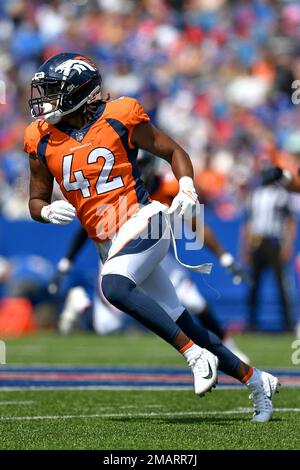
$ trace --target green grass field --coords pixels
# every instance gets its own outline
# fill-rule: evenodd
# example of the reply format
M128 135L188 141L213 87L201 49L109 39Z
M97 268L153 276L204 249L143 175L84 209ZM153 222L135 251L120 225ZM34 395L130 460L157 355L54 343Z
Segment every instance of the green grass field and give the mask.
M0 449L150 449L154 450L213 449L300 449L300 415L299 410L300 388L282 388L274 403L276 410L273 421L264 425L255 425L250 422L251 413L247 390L230 390L218 389L201 399L195 396L192 390L181 391L103 390L28 390L0 392ZM135 365L185 366L182 358L169 346L150 334L140 335L100 337L94 335L76 334L66 338L50 333L37 336L7 341L7 364L60 364ZM291 362L293 336L287 335L246 335L238 338L237 342L258 367L289 367L295 369Z

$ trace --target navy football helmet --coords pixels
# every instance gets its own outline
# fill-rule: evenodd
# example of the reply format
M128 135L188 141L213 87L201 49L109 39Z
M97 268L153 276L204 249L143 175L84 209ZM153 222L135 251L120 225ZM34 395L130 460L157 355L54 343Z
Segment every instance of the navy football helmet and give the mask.
M79 54L73 53L61 53L50 58L42 65L32 78L31 89L31 97L29 104L31 111L33 117L43 119L52 124L59 122L62 117L80 108L83 104L91 102L100 94L102 80L100 73L95 64L87 58Z

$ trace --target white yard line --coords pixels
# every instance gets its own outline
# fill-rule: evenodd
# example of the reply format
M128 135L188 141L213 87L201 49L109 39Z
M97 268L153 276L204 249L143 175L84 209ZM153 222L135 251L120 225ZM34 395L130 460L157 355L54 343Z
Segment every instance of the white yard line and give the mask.
M51 391L60 390L85 391L83 390L108 391L169 391L167 392L176 391L185 391L189 392L193 391L193 387L191 383L190 385L186 386L122 386L104 386L100 385L75 386L43 386L41 387L37 386L15 387L10 386L4 387L0 387L0 392L25 391ZM217 387L215 391L223 390L228 389L234 389L239 390L246 387L242 385L236 384L238 385L229 385L221 386ZM284 387L286 388L286 384Z
M220 415L245 414L249 414L253 411L252 408L238 408L224 411L220 410L202 411L180 412L172 412L158 413L154 412L148 413L121 413L99 414L100 413L92 414L70 415L61 415L29 416L10 416L8 417L4 416L0 417L0 421L35 420L58 420L75 419L98 418L131 418L142 417L149 418L183 416L197 416ZM274 412L300 412L300 408L275 408Z

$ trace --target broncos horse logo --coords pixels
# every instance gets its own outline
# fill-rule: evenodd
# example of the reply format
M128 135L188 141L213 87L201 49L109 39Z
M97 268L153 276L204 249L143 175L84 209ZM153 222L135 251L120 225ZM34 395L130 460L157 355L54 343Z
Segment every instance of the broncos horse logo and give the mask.
M55 72L63 73L64 77L68 77L71 71L75 69L78 73L79 74L88 69L92 71L96 70L95 66L90 62L85 61L87 60L75 59L68 59L57 67L55 68Z

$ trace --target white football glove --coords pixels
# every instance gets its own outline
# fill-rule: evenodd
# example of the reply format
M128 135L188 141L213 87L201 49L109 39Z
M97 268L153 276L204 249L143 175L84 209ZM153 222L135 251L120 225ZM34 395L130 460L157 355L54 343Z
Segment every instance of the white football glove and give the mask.
M41 216L44 220L53 224L64 225L68 224L73 221L76 216L76 210L71 204L66 201L62 200L58 200L48 205L44 206L41 211Z
M235 261L234 257L228 252L224 252L220 257L219 259L221 266L227 269L231 269L235 262Z
M194 185L192 178L185 176L179 179L179 185L180 188L178 193L174 199L168 211L169 214L175 213L180 216L186 215L192 217L193 209L196 205L198 198Z
M63 259L62 257L58 263L57 268L59 272L59 273L63 274L67 274L70 270L72 266L72 262L69 258L65 257Z

